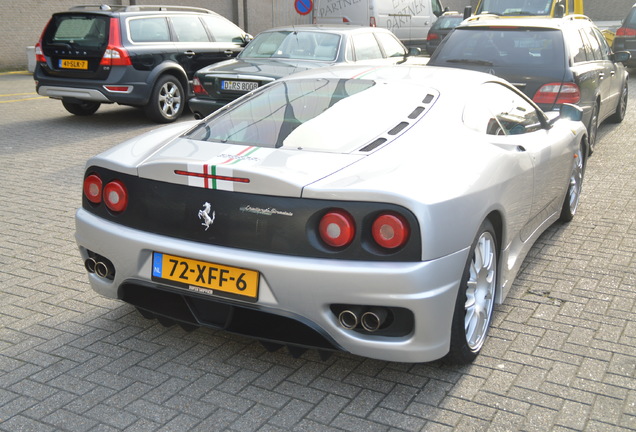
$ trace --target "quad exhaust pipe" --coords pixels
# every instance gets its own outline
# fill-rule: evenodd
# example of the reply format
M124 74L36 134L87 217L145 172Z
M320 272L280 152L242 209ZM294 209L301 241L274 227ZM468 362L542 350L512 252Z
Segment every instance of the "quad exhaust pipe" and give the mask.
M381 328L389 315L389 309L382 307L373 307L351 306L341 311L338 315L338 321L342 327L349 330L353 330L359 327L368 332L375 332Z
M85 268L89 273L93 273L102 278L112 280L115 274L115 270L112 262L105 258L95 254L91 254L88 259L84 261Z

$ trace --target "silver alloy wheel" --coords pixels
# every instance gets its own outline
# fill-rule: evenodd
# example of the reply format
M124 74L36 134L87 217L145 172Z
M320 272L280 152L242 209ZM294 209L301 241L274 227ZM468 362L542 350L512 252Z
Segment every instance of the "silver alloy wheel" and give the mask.
M170 119L178 115L180 110L182 96L180 90L176 84L170 81L166 81L162 86L159 92L158 104L161 111L166 118Z
M580 146L574 156L573 168L571 173L570 182L568 190L568 196L570 213L574 215L578 206L580 198L582 186L584 170L584 160L582 147Z
M486 230L480 236L473 251L473 256L470 266L466 292L465 317L464 321L466 340L469 348L474 351L479 350L484 343L494 308L496 285L497 262L495 241L493 235Z

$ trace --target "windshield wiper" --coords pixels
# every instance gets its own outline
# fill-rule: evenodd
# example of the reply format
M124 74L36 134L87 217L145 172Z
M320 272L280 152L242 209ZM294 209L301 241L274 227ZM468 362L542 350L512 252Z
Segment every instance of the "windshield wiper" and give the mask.
M448 59L450 60L445 60L446 62L451 63L460 63L471 64L487 66L494 66L493 62L483 60L473 59Z

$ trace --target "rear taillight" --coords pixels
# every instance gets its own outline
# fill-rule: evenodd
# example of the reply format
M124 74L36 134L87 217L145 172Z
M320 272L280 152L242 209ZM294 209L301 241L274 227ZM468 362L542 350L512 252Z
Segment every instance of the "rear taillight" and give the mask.
M374 16L371 16L370 19L370 27L376 27L376 20Z
M197 77L194 77L192 84L193 86L193 90L194 94L207 96L209 94L208 93L202 85L200 81Z
M42 49L44 37L46 30L50 24L50 19L49 21L42 32L42 33L39 40L35 46L35 56L36 62L42 63L46 63L46 59L44 55L43 49Z
M109 39L107 47L101 60L99 65L106 66L127 66L132 64L127 50L122 46L119 19L117 18L111 18L110 22Z
M616 32L616 36L636 36L636 29L625 27L620 27Z
M103 191L103 198L104 202L109 209L114 212L118 213L123 211L126 209L128 202L128 194L126 189L123 183L117 180L115 180L106 184Z
M91 174L85 178L83 188L84 194L89 201L95 204L101 203L102 197L102 181L96 174Z
M94 204L100 204L103 202L112 212L119 213L124 211L127 207L129 198L127 190L123 182L116 180L111 181L104 185L102 179L96 174L90 174L84 179L83 190L85 197Z
M372 235L376 243L380 246L387 249L395 249L404 245L408 240L410 231L408 223L405 218L398 214L392 213L385 213L378 216L372 224Z
M355 223L353 217L347 212L341 209L336 209L330 211L323 216L319 223L319 234L321 239L328 245L333 247L340 248L347 246L351 243L355 235Z
M538 104L561 104L566 103L577 104L580 100L580 91L578 86L573 83L550 83L542 86L535 94L533 98L534 102Z
M427 36L427 41L435 40L440 39L439 35L436 33L429 32Z

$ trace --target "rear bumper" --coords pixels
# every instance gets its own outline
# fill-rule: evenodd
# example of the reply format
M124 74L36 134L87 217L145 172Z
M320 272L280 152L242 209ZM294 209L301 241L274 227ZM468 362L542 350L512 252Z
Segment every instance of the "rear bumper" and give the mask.
M121 299L157 315L186 323L225 329L264 340L323 349L327 346L370 358L401 362L424 362L439 359L448 352L452 319L456 296L469 248L464 249L450 255L426 262L388 262L376 263L285 256L195 243L129 228L107 221L81 209L76 213L76 238L83 260L87 259L90 251L112 262L114 275L110 280L89 272L89 281L95 291L107 297ZM151 279L153 251L157 251L223 265L256 270L260 275L258 300L251 302L217 297L191 289L164 285ZM344 328L331 308L338 304L379 306L409 310L413 318L409 331L397 336L364 333ZM245 317L226 326L219 324L216 313ZM308 329L316 338L309 337L305 343L295 339L299 328ZM263 332L264 325L281 321L276 331ZM284 320L293 321L287 338Z
M218 100L206 98L200 98L196 96L188 100L188 105L191 111L195 116L195 118L203 118L207 116L222 107L233 101L234 100Z

